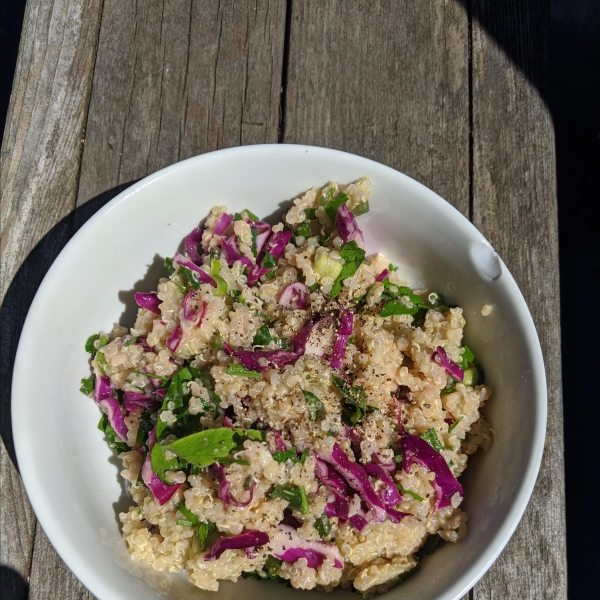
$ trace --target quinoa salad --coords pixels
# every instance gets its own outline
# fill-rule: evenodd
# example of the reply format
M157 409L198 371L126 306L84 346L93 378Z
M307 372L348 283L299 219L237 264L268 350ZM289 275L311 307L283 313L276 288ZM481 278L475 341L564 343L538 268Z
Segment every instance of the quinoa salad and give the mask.
M366 177L345 186L333 182L295 198L283 221L272 226L247 210L231 215L224 206L213 207L203 227L195 229L185 238L185 255L177 253L165 260L166 270L155 291L134 294L139 310L132 329L119 325L90 337L86 344L93 373L82 381L81 390L103 410L99 428L121 460L131 496L131 508L120 515L123 535L133 560L148 563L158 571L186 571L191 583L205 590L218 591L220 580L237 581L240 577L273 580L305 590L331 591L338 586L352 587L366 597L386 591L417 570L421 559L443 542L459 542L466 534L467 515L460 508L464 495L459 479L471 454L491 443L491 428L479 411L491 393L472 352L463 342L464 317L461 307L448 305L435 290L411 289L398 270L373 248L366 249L359 218L368 211L372 184Z

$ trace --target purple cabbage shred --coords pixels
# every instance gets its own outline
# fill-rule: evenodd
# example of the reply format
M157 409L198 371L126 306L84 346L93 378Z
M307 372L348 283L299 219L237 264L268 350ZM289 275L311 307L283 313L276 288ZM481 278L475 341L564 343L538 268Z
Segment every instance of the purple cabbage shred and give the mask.
M282 292L279 299L279 304L285 307L302 309L306 307L309 292L307 286L301 282L294 282L287 285Z
M363 234L358 226L354 216L345 203L339 207L336 217L336 227L343 243L347 243L351 241L355 241L359 247L364 247L364 241Z
M177 350L183 334L181 327L178 325L173 331L168 339L166 344L169 349L173 352Z
M194 263L199 266L202 264L202 258L198 251L198 244L200 244L202 240L202 231L198 228L194 228L186 237L184 243L185 249L190 259Z
M463 498L464 493L461 485L452 473L443 456L431 447L425 440L412 434L404 433L399 440L399 444L402 449L404 471L409 473L413 462L425 467L435 475L432 485L436 493L435 511L451 506L451 499L456 492Z
M207 283L214 287L218 287L216 283L212 277L202 269L191 261L179 253L176 253L173 257L173 262L178 265L185 267L195 272L198 276L199 281L203 283Z
M222 213L218 218L214 226L214 230L213 230L216 235L223 235L227 229L233 222L233 218L227 213Z
M252 548L265 545L269 542L269 537L265 532L253 531L247 531L241 534L229 537L222 537L218 539L204 558L206 561L214 559L219 559L225 550L232 549L243 549Z
M461 383L463 381L464 373L463 369L448 357L444 349L439 345L432 355L431 360L437 364L445 368L448 374Z
M158 293L138 293L140 292L134 294L134 298L137 305L142 308L147 310L155 314L160 314L159 306L161 302L158 297Z
M341 369L345 358L345 352L348 341L353 329L353 321L354 315L352 311L348 310L341 313L340 326L338 332L338 336L334 344L330 360L330 365L332 368Z

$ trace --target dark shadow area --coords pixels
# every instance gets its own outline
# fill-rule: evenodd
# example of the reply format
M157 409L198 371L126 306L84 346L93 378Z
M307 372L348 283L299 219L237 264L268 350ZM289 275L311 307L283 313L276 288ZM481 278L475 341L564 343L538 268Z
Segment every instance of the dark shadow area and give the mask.
M13 464L18 469L14 446L11 422L11 391L13 366L20 336L30 305L45 275L60 252L75 232L101 207L134 182L129 182L97 196L72 212L55 225L40 241L24 261L12 280L0 309L0 373L0 433Z
M130 290L125 290L119 291L118 296L119 300L126 306L118 320L121 325L130 328L134 325L138 309L139 308L135 301L134 295L138 292L145 292L156 291L157 283L161 277L167 277L168 273L164 265L165 258L156 254L151 264L147 266L146 274L142 278L136 282Z
M597 423L600 415L597 385L592 374L597 372L596 339L600 331L600 230L599 226L600 180L600 0L552 0L552 44L551 48L552 80L551 108L555 127L559 227L562 349L562 370L563 374L567 527L568 594L571 599L599 597L595 570L600 559L598 544L589 543L600 535L600 525L596 519L584 519L581 506L582 482L590 481L590 474L597 472L595 436L586 435L581 423Z
M22 25L24 16L26 0L1 0L0 5L0 131L4 131L13 80L17 59Z
M19 573L7 566L0 566L0 584L1 596L3 600L27 600L29 592L29 585Z
M564 401L569 597L573 599L595 597L598 586L595 577L595 566L600 558L599 546L593 542L600 532L598 521L581 518L581 482L588 482L595 471L595 437L583 431L579 421L582 415L587 423L593 423L600 415L597 387L592 377L585 376L596 371L594 336L600 329L600 321L596 307L600 298L600 235L598 225L598 206L600 197L600 0L456 0L464 6L471 19L478 21L537 89L551 111L555 128L559 223L561 315ZM40 242L27 258L13 280L1 309L0 359L0 431L12 460L16 465L10 420L10 388L15 351L26 314L43 276L64 245L81 224L123 188L119 188L97 197L56 225ZM0 5L0 118L4 124L16 61L25 0L4 0ZM127 295L124 319L129 323L131 298ZM12 584L4 584L7 568L2 567L2 595Z

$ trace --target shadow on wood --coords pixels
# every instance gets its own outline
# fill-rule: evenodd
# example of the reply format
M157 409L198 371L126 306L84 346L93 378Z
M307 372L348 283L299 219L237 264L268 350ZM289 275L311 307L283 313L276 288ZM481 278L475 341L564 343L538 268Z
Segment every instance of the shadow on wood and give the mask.
M19 573L7 566L0 566L0 590L2 590L2 596L3 600L27 600L29 592L29 585Z
M2 392L0 398L0 434L12 462L18 470L11 424L11 388L14 361L21 333L29 308L42 281L55 259L74 234L94 213L122 191L134 183L132 181L109 190L97 196L73 211L54 226L39 242L23 262L12 281L0 309L0 321L3 325L0 331L0 388ZM43 359L44 352L52 351L40 339L38 359ZM44 390L42 385L39 399L43 399ZM32 374L35 370L35 363L32 356Z

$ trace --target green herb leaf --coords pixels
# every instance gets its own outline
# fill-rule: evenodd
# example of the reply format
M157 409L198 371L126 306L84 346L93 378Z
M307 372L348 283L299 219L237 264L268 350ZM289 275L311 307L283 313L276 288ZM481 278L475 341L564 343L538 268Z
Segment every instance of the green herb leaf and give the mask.
M278 260L272 255L268 252L265 252L265 253L262 260L262 266L265 268L273 268L277 266L278 264Z
M165 453L165 448L158 443L155 443L152 449L151 458L152 471L156 473L160 480L172 486L172 482L166 480L165 475L165 471L170 470L175 470L179 468L179 461L176 457L172 459L167 459Z
M421 502L424 500L423 497L412 491L403 489L399 484L395 484L397 488L401 494L406 494L418 501Z
M198 517L188 509L187 509L185 505L182 501L177 508L182 515L184 515L188 521L192 522L193 526L198 526Z
M407 314L414 315L419 311L419 306L415 304L409 308L403 301L399 300L392 300L386 304L380 312L380 316L385 317L396 315L400 315Z
M330 294L330 298L335 298L341 291L345 279L353 276L356 272L364 260L365 256L365 251L359 247L354 240L340 246L340 256L344 259L345 263L335 282Z
M292 459L296 457L296 451L294 448L290 448L289 450L272 453L273 458L280 463L286 462L288 459Z
M373 412L374 408L367 405L367 398L363 386L351 386L342 378L337 376L333 376L333 382L335 387L342 394L342 418L348 425L353 426L357 424L368 412Z
M216 284L216 288L212 291L215 296L223 296L227 294L228 290L228 286L225 280L219 275L221 267L220 261L215 260L211 260L211 275Z
M213 381L211 377L208 373L195 369L190 368L193 378L200 380L203 386L208 390L211 403L214 405L215 409L217 409L221 402L220 398L214 391L214 385Z
M272 341L272 337L267 324L263 324L259 329L255 335L253 339L253 345L266 346Z
M233 449L237 447L237 442L234 438L235 433L233 429L222 427L224 428L209 429L178 439L164 447L168 449L187 461L201 468L207 467L221 459L227 458Z
M107 419L104 423L104 431L109 447L114 450L119 454L124 451L129 450L129 447L118 438L114 430Z
M138 338L133 336L130 336L123 344L124 347L130 346L136 343Z
M270 499L281 498L289 502L290 505L299 510L304 514L308 514L308 500L304 486L290 486L276 485L270 495Z
M424 440L433 448L438 452L440 452L443 450L443 446L440 441L435 430L431 428L419 437Z
M100 431L104 432L108 421L107 415L103 413L97 427Z
M305 215L307 220L312 220L316 219L316 209L312 208L306 208L308 209L304 209Z
M254 222L255 223L260 220L258 216L257 216L252 212L248 209L244 209L241 214L242 218L248 218Z
M331 530L331 524L327 515L323 514L320 518L315 519L314 526L322 538L324 538L328 536Z
M242 365L231 364L227 366L226 372L227 374L237 376L242 376L254 378L259 378L263 375L259 372L245 369Z
M478 365L472 365L463 371L463 379L462 383L466 386L474 387L479 384L481 377L481 371L478 367Z
M239 435L253 441L261 441L261 442L266 440L266 431L259 430L255 429L241 429L236 431Z
M176 269L174 266L173 258L170 257L166 257L164 262L164 266L167 271L170 276L171 274L175 273Z
M306 400L311 420L315 421L319 410L323 409L323 404L318 397L314 394L306 390L302 390Z
M251 236L252 240L251 245L251 250L255 258L257 257L256 238L257 240L258 230L255 228L251 228Z
M143 414L142 419L140 422L136 436L136 442L141 445L145 445L148 435L149 431L153 429L155 425L150 418L151 413L148 411Z
M337 213L340 206L344 203L348 201L348 197L345 193L341 192L336 195L336 197L330 200L325 204L324 209L326 213L330 218L335 223Z
M283 561L271 555L269 555L266 560L263 569L269 579L278 579L280 567Z
M87 396L93 392L94 388L95 379L95 375L91 375L89 378L85 378L81 379L81 384L80 391Z
M217 349L223 349L223 344L220 332L217 332L216 342L210 342L209 345L214 348Z
M444 388L440 391L440 395L443 395L451 393L455 391L455 385L456 383L453 378L448 378L447 383L445 388Z
M368 200L365 201L359 204L352 209L352 212L355 217L368 213L370 209L369 202Z
M309 456L310 452L309 448L305 448L305 449L302 453L299 459L295 459L294 462L299 462L300 464L304 464L305 461L308 456Z
M463 418L464 417L460 417L454 421L450 426L448 430L449 435L450 434L458 424Z
M188 520L176 520L176 524L182 526L190 527L194 527L194 523Z
M460 356L460 360L456 363L464 370L466 370L470 364L474 363L475 357L473 353L468 346L465 345L463 348L463 351Z
M178 271L187 282L190 287L195 290L199 290L200 284L198 274L194 271L184 266L180 265Z
M96 350L94 344L94 342L100 338L99 334L94 334L88 338L85 344L85 351L91 354L95 354Z
M311 237L311 229L309 221L305 221L297 225L295 232L296 236L301 236L305 238L307 238Z
M198 538L200 543L201 549L204 549L205 544L208 537L212 532L216 530L216 526L213 522L209 521L204 521L200 523L198 530Z
M106 368L107 364L104 356L104 352L99 351L96 353L96 357L97 365L102 375L106 375Z

